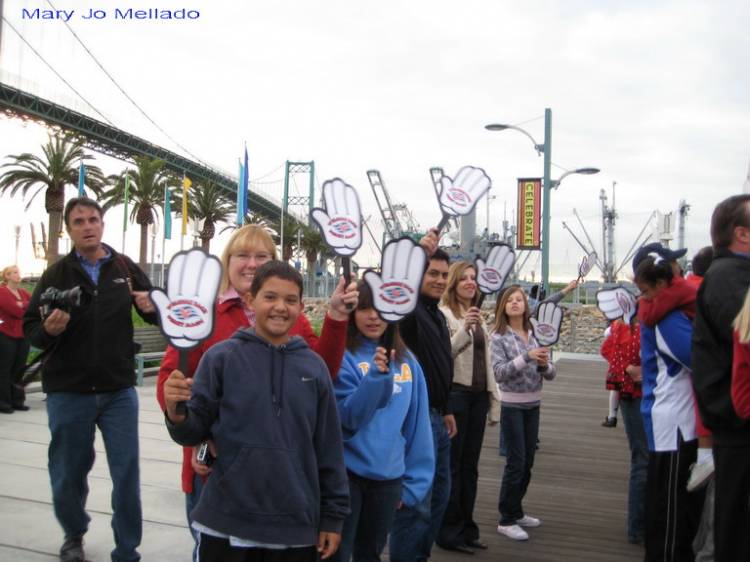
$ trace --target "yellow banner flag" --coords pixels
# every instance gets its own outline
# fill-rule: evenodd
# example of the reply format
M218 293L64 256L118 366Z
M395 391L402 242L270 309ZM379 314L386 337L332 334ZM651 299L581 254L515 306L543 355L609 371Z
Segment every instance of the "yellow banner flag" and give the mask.
M182 228L181 232L183 236L187 234L188 212L188 191L192 184L191 180L187 176L183 175L183 188L182 211Z

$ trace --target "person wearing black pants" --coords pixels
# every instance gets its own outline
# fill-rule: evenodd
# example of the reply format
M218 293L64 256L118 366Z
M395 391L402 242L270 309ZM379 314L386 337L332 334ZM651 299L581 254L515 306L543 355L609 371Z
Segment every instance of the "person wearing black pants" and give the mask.
M484 433L492 403L491 424L497 423L499 415L499 392L492 373L489 346L489 331L482 321L479 309L473 305L477 294L476 271L474 265L465 261L458 261L450 267L446 290L442 298L440 309L446 319L451 337L451 349L454 362L453 383L449 399L450 408L456 420L457 434L451 442L451 492L436 542L441 548L468 553L474 548L485 549L486 545L480 541L479 528L472 517L477 493L478 467Z
M198 560L209 562L315 562L319 560L317 550L315 546L296 548L282 548L278 549L262 548L236 548L232 546L229 539L217 537L201 533L199 538L198 549Z
M29 410L24 404L25 394L21 382L29 349L29 345L23 333L22 322L23 315L28 307L30 297L29 293L19 286L21 278L18 266L8 266L2 270L2 282L0 286L0 413L12 413L17 410Z

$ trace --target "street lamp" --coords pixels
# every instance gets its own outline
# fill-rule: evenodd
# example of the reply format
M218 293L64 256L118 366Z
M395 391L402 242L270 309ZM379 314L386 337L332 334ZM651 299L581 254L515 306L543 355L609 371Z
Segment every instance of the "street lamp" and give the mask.
M549 285L549 246L551 188L556 188L567 175L576 174L594 174L599 172L599 168L581 168L565 172L558 180L551 180L550 176L551 168L551 108L545 108L545 115L544 124L545 134L543 144L538 143L530 133L518 126L506 124L489 124L484 127L491 131L502 131L508 129L516 130L531 140L537 153L544 156L543 196L542 231L541 247L542 251L542 286L548 293Z

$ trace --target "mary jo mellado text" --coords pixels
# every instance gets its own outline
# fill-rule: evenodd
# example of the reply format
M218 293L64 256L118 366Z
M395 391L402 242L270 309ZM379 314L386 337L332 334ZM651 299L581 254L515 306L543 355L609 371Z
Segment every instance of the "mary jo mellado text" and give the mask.
M130 8L99 9L93 8L88 8L81 10L42 9L38 8L34 9L22 8L21 13L22 19L31 20L60 20L67 22L74 18L92 21L109 19L124 20L198 20L201 15L198 10L182 8L178 9L166 9L148 8L144 9Z

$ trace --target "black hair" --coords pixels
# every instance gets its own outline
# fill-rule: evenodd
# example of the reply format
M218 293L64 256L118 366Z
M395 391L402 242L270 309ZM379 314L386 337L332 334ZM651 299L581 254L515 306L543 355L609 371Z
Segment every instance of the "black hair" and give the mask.
M274 277L295 283L299 288L300 297L302 297L303 291L303 279L300 273L294 268L285 262L277 260L272 260L259 267L256 271L250 288L250 292L253 297L257 296L263 285L269 278Z
M636 283L643 283L650 286L655 286L659 280L663 280L670 284L674 275L672 267L672 262L662 259L657 263L655 257L649 256L641 261L636 270L634 279Z
M346 343L346 348L351 351L356 351L362 343L362 337L356 325L355 314L357 310L365 310L374 308L374 300L371 288L364 280L360 280L357 284L357 289L359 293L357 307L349 313ZM396 352L396 359L401 362L406 352L406 347L400 335L398 324L393 327L394 331L393 348Z
M68 223L70 214L75 206L79 206L93 208L98 212L100 219L103 219L103 210L97 201L94 200L87 197L77 197L69 200L66 204L64 210L64 223L67 229L71 226Z
M734 235L734 229L739 226L750 227L750 210L747 209L746 203L750 202L750 194L740 194L728 198L719 203L714 210L712 216L710 230L712 243L715 250L723 249L727 249L732 243Z
M697 252L692 259L692 270L694 275L704 277L713 259L713 248L710 246L706 246Z
M428 263L433 260L440 261L444 261L450 265L450 256L445 251L438 247L433 255L429 258Z

